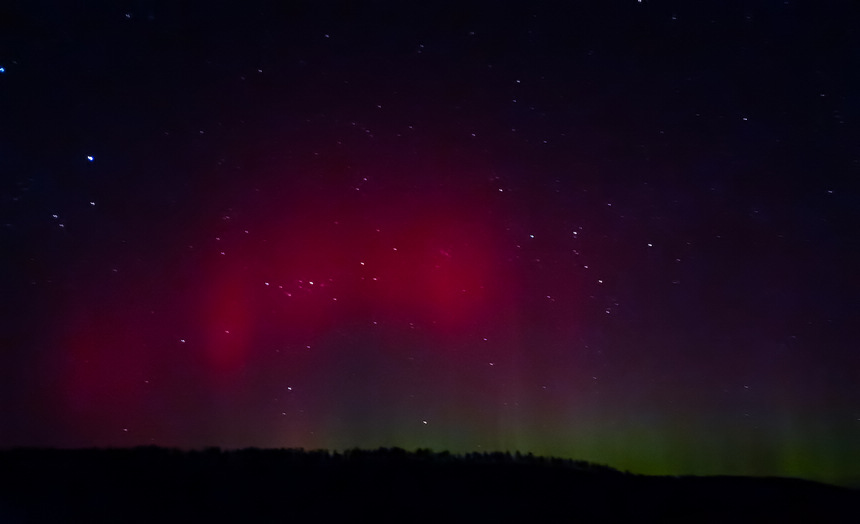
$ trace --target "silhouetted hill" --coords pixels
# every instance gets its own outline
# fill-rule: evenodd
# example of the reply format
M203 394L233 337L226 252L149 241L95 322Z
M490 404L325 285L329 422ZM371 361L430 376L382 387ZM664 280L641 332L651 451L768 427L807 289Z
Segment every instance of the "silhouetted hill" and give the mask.
M860 523L860 491L795 479L727 477L655 477L635 475L584 462L505 453L454 455L423 450L408 452L401 449L354 450L343 453L281 449L223 451L217 448L189 452L155 447L127 449L56 450L52 449L17 449L0 451L0 522L336 522L340 519L408 522L447 521L626 522L779 522Z

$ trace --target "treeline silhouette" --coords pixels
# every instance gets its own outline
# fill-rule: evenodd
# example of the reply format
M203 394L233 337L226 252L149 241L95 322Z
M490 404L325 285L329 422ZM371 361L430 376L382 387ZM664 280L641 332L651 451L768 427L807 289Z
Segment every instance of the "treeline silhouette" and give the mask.
M252 448L228 451L214 448L192 451L155 447L124 449L90 449L68 450L23 448L0 451L0 523L59 522L334 522L340 519L397 522L463 521L620 522L777 522L860 523L860 491L796 479L729 477L660 477L637 475L586 462L513 453L471 453L460 455L421 449L411 453L397 447L339 452Z

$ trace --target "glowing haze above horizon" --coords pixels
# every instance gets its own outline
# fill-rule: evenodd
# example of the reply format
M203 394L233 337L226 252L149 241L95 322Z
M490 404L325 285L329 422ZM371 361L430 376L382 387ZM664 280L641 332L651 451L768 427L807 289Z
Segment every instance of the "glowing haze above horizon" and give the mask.
M180 446L345 448L391 446L461 452L507 450L588 460L640 473L788 475L848 484L860 477L860 393L858 243L858 79L850 16L821 15L781 1L737 10L718 1L673 7L667 2L605 2L557 7L423 6L296 3L285 9L254 1L234 11L205 4L142 2L124 10L104 1L57 10L37 4L10 11L0 56L2 302L0 446Z

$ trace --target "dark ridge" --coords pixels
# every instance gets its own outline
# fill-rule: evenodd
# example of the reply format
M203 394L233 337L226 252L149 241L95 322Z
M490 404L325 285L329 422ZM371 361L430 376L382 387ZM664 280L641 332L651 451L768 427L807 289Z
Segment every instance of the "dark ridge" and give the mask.
M335 522L339 519L410 522L449 520L481 522L525 520L543 522L787 522L860 523L860 491L797 479L732 477L659 477L636 475L587 462L509 453L473 453L459 455L422 449L411 453L397 447L339 452L252 448L230 451L212 448L190 452L153 446L128 449L91 449L69 450L23 448L0 451L0 523L58 522Z

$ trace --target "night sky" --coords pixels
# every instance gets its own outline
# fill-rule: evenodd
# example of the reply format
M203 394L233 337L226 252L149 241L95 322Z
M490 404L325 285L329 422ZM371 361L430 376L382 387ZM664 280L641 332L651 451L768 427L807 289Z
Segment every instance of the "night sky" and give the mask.
M426 448L456 452L508 450L588 460L639 473L785 475L856 485L860 474L860 25L850 2L714 1L485 2L235 2L170 1L62 2L19 0L0 15L0 445L77 447L154 445L183 447Z

